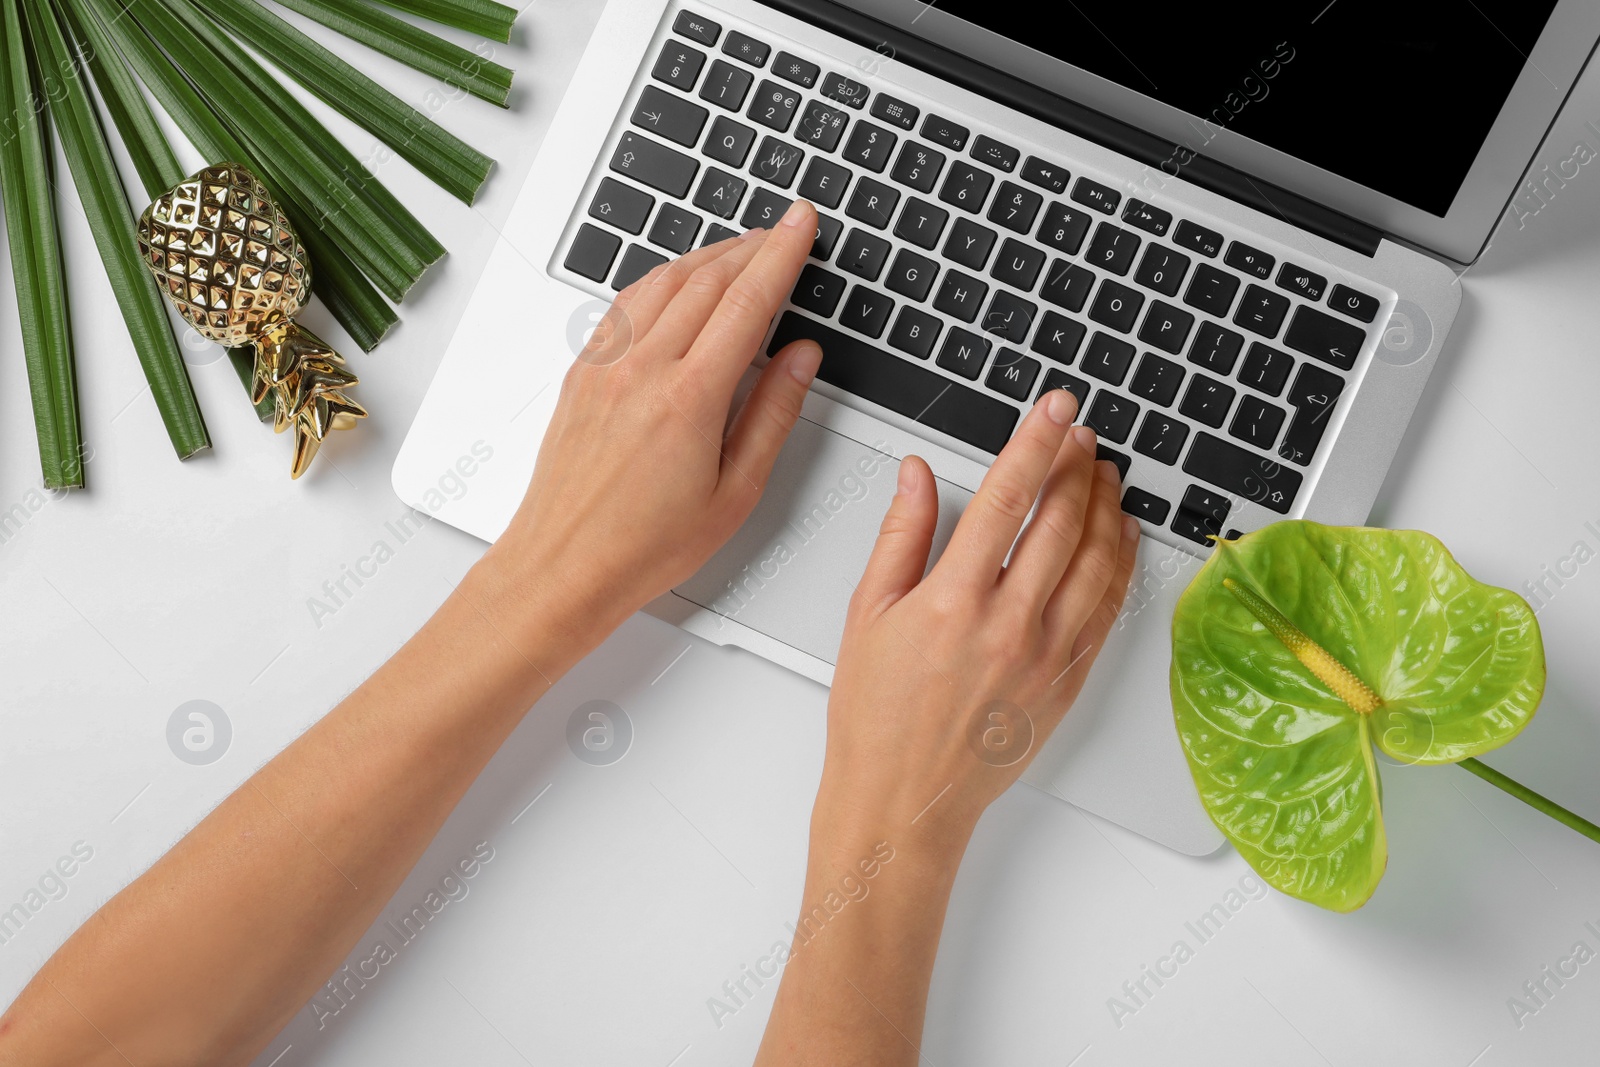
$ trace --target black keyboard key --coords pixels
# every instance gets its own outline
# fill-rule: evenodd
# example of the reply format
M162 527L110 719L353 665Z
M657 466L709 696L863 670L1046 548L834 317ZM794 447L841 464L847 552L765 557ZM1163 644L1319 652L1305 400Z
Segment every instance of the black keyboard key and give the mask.
M740 218L740 224L746 228L770 228L781 218L792 202L789 198L784 197L770 190L758 187L754 192Z
M793 183L804 155L804 151L791 143L771 136L765 136L750 163L749 170L752 175L775 186L786 189Z
M937 310L970 323L976 319L988 291L987 283L957 271L948 270L933 305Z
M1230 435L1264 451L1270 451L1285 420L1284 409L1248 394L1242 398L1229 428Z
M1122 219L1130 225L1157 236L1164 236L1172 224L1173 217L1170 212L1155 207L1139 199L1130 199L1122 212Z
M594 225L586 223L579 227L563 264L566 269L597 282L605 281L622 242L621 238Z
M710 134L702 148L703 153L713 159L735 168L742 168L755 139L755 130L726 117L719 117L713 124Z
M782 315L767 352L774 355L787 344L802 337L818 341L824 354L817 379L995 455L1010 437L1021 413L1017 406L961 384L856 337L791 312Z
M811 257L824 261L829 258L844 226L839 220L826 215L819 215L817 231L810 254Z
M1085 177L1079 177L1073 187L1071 197L1074 201L1107 214L1114 213L1121 199L1120 193Z
M1185 375L1183 367L1179 364L1147 351L1142 357L1129 388L1135 395L1161 406L1172 406Z
M843 245L836 260L836 266L871 281L875 281L881 273L891 247L888 241L858 228L852 228Z
M998 354L994 365L985 380L986 386L1014 400L1026 401L1030 395L1041 368L1040 362L1009 348L1002 348Z
M1226 317L1241 283L1236 275L1223 271L1209 264L1200 264L1183 298L1186 304L1219 318Z
M1145 301L1144 295L1133 289L1106 278L1099 287L1088 316L1094 321L1125 333L1130 331Z
M1097 227L1089 249L1084 258L1089 265L1097 267L1119 276L1127 274L1142 240L1130 231L1118 227L1108 222L1102 222Z
M966 127L934 114L930 113L924 121L921 130L921 136L953 151L961 151L971 133Z
M889 185L864 177L858 180L846 210L848 216L879 229L887 228L900 199L901 193Z
M673 31L707 46L715 45L722 28L719 24L689 11L685 10L679 12L674 22Z
M944 209L913 196L906 203L901 212L894 231L897 237L922 248L931 250L937 246L949 218L949 213Z
M758 88L745 115L761 125L779 132L785 132L792 122L802 97L797 91L773 81L763 79Z
M630 120L633 124L687 147L694 147L709 115L705 109L652 85L644 87Z
M720 59L713 62L699 93L700 98L731 111L737 111L741 108L754 80L754 75L746 70Z
M1189 351L1188 360L1210 370L1219 375L1227 375L1231 373L1245 339L1239 334L1210 322L1202 324Z
M775 58L771 69L774 75L806 88L814 87L821 70L816 64L798 57L786 51L780 51Z
M959 160L954 160L939 193L940 200L974 213L980 210L994 181L992 174Z
M722 47L723 53L756 67L762 67L766 62L771 50L769 45L738 31L730 31Z
M1181 352L1195 321L1193 315L1163 301L1157 300L1152 302L1138 333L1140 340L1172 355Z
M1123 453L1108 447L1100 442L1096 443L1096 461L1109 461L1116 467L1119 480L1125 480L1132 459Z
M1071 255L1077 254L1087 233L1091 218L1085 211L1075 210L1061 202L1053 201L1046 212L1036 238L1042 243Z
M889 335L889 345L919 359L928 359L942 328L942 322L934 316L909 306L902 306Z
M883 333L894 307L894 301L884 294L857 284L852 289L839 315L839 321L842 326L855 330L875 339Z
M1189 266L1191 260L1181 253L1152 242L1146 249L1135 272L1135 282L1171 298L1176 295Z
M1230 246L1225 257L1226 265L1262 280L1269 278L1276 262L1274 257L1235 240Z
M793 135L800 143L817 150L830 152L836 149L848 122L848 116L842 111L814 100L807 104Z
M861 109L866 102L869 92L866 86L836 73L830 72L824 77L820 92L825 97L855 110Z
M1066 317L1052 311L1045 311L1031 347L1033 351L1063 364L1071 364L1087 330L1083 323Z
M1080 366L1083 371L1114 385L1120 385L1126 376L1135 352L1135 346L1099 331L1092 336L1085 351Z
M1051 389L1063 388L1074 395L1081 415L1091 385L1085 380L1060 369L1050 369L1046 374L1038 396L1042 396Z
M1212 519L1219 525L1225 521L1231 508L1231 500L1226 494L1201 486L1191 485L1186 489L1179 506L1181 508Z
M652 76L655 80L672 85L686 92L692 90L706 59L706 54L678 41L668 41L652 67Z
M1043 198L1041 194L1008 181L1002 183L988 214L988 219L1017 233L1026 234L1030 232L1043 204Z
M1220 427L1224 421L1236 392L1231 386L1202 374L1196 373L1191 378L1179 408L1180 413L1214 428Z
M1295 412L1277 454L1301 466L1309 465L1325 431L1344 384L1339 376L1312 364L1302 364L1286 398Z
M1152 410L1145 416L1133 446L1136 451L1166 465L1176 465L1191 430L1187 424Z
M1029 156L1023 163L1021 174L1023 180L1061 195L1066 192L1069 173L1065 168L1035 156Z
M693 200L695 206L727 220L735 215L747 189L747 183L741 178L714 167L708 167Z
M1180 507L1175 514L1170 528L1175 532L1206 547L1210 547L1213 543L1210 538L1221 533L1221 523L1216 520Z
M628 130L623 133L610 161L610 169L627 175L633 179L678 199L684 198L698 172L700 164L697 160Z
M1095 276L1092 271L1063 259L1058 258L1052 262L1039 294L1043 299L1073 312L1081 311L1094 284Z
M1308 307L1300 307L1296 311L1284 336L1285 346L1344 370L1351 369L1365 341L1365 332L1359 327Z
M1276 277L1277 286L1313 302L1319 301L1328 283L1324 277L1292 263L1284 262Z
M1014 169L1020 157L1019 150L986 135L979 134L973 141L970 154L973 158L1008 173Z
M694 239L698 234L702 221L699 216L668 201L663 203L647 236L649 242L678 254L685 253L694 247Z
M897 135L870 122L860 121L854 127L842 153L844 158L874 173L881 173L887 166L897 139Z
M1097 392L1083 423L1094 429L1101 437L1119 444L1126 441L1131 432L1140 406L1126 398L1103 389Z
M1261 504L1281 514L1289 512L1302 481L1302 476L1294 470L1210 434L1202 432L1198 434L1182 466L1185 472L1219 487L1228 492Z
M1379 300L1367 294L1359 292L1341 284L1335 284L1329 296L1329 308L1365 323L1372 323L1379 307Z
M1176 244L1210 258L1216 257L1221 250L1223 238L1221 234L1187 220L1180 220L1174 232L1173 240Z
M718 224L714 223L708 225L701 242L701 247L719 243L727 239L740 237L739 231Z
M632 244L626 250L610 284L613 290L620 291L646 275L653 269L663 263L667 262L667 258L640 245Z
M1270 396L1276 396L1282 391L1294 362L1292 357L1258 342L1252 342L1237 376L1241 382Z
M1289 308L1288 298L1253 284L1247 287L1232 321L1236 324L1268 338L1275 337Z
M1001 247L1000 252L990 273L996 280L1025 292L1031 290L1043 268L1046 258L1044 251L1033 245L1008 237Z
M977 379L987 359L990 349L990 341L960 328L952 328L947 335L936 360L937 365L971 380Z
M941 153L917 142L908 141L903 144L890 175L895 182L906 185L922 193L931 193L946 157Z
M997 238L996 232L968 219L958 218L943 249L944 257L973 271L982 271Z
M789 299L796 305L825 318L832 316L846 288L846 279L813 264L808 264L803 268Z
M870 111L874 117L904 130L913 130L921 111L917 107L881 92L873 100Z
M634 235L641 233L655 203L655 198L644 192L608 177L600 182L587 213L591 216ZM593 280L604 280L603 275Z
M1164 522L1170 510L1170 503L1164 499L1136 486L1128 486L1122 499L1121 508L1125 513L1158 526Z
M818 156L813 156L807 167L798 189L799 195L822 207L837 208L843 197L851 176L849 169Z
M994 334L1019 345L1027 338L1038 310L1035 304L1005 290L997 290L983 319L981 327L985 332Z
M896 255L885 283L890 290L917 301L925 300L939 271L939 264L934 260L917 254L907 249L901 249Z

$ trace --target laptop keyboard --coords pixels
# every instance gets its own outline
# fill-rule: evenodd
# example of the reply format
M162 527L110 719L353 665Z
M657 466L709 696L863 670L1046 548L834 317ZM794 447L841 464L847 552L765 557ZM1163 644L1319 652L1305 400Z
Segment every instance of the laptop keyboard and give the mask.
M1068 166L857 81L779 39L741 32L688 9L677 11L666 43L644 61L650 74L624 109L628 117L561 254L565 271L618 292L669 257L776 221L796 196L810 199L821 213L816 243L767 348L770 354L799 337L817 340L825 353L817 379L989 454L1000 452L1027 407L1046 389L1068 389L1126 481L1123 510L1200 546L1225 531L1239 498L1286 516L1294 507L1349 373L1368 343L1381 300L1176 212L1125 194Z

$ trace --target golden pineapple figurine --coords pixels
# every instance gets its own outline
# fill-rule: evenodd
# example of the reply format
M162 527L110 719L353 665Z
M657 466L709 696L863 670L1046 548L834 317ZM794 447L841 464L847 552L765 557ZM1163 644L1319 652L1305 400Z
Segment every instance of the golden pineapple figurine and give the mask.
M275 432L294 427L293 479L305 472L328 431L351 428L368 413L345 392L359 381L335 350L292 319L309 295L311 271L306 253L291 225L259 179L244 166L226 163L205 167L156 199L143 213L137 226L140 251L155 277L184 318L204 337L230 347L250 344L255 350L251 401L258 404L270 394L275 400Z

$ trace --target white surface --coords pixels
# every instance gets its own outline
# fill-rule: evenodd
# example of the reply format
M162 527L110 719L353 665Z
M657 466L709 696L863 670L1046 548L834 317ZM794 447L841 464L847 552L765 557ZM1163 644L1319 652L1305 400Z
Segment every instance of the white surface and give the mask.
M224 361L193 369L217 451L183 466L173 460L115 312L82 221L68 232L91 491L45 502L0 544L0 910L20 900L80 840L94 855L0 950L0 999L9 999L64 936L257 767L355 685L424 619L481 549L476 541L436 524L401 542L385 524L406 513L390 494L388 469L558 96L596 0L545 0L523 15L515 46L496 49L519 73L516 110L506 115L470 99L444 103L439 119L503 161L477 211L456 204L396 160L378 170L446 241L453 255L404 308L405 323L375 355L355 358L373 420L331 445L315 475L289 483L287 443L251 420ZM1026 789L1007 794L984 820L959 880L935 977L925 1060L940 1067L964 1064L1566 1064L1591 1059L1600 960L1585 965L1519 1030L1506 1001L1581 941L1600 952L1599 849L1457 769L1390 769L1385 789L1392 850L1386 882L1362 912L1336 917L1276 896L1248 900L1205 945L1186 929L1248 872L1233 851L1189 860ZM260 1064L723 1064L749 1062L771 1000L772 982L718 1029L706 1001L780 939L797 908L806 821L821 757L823 690L749 656L712 647L652 619L635 618L536 707L456 813L384 917L411 910L448 866L487 840L495 856L423 933L319 1031L309 1009L268 1049ZM1568 576L1540 610L1551 671L1544 705L1528 732L1490 762L1581 811L1600 813L1600 662L1589 647L1599 613L1600 481L1592 405L1600 384L1593 346L1600 319L1600 176L1576 163L1539 213L1508 223L1466 283L1462 314L1373 521L1436 532L1476 576L1515 588L1564 567ZM0 510L41 500L9 275L0 280ZM580 763L564 742L569 713L594 697L622 705L636 730L631 751L611 767ZM179 762L166 746L168 716L193 698L218 703L233 723L231 748L208 767ZM1556 167L1580 140L1600 151L1600 70L1586 78L1539 159ZM1195 955L1118 1029L1106 1001L1181 938ZM307 603L382 540L393 555L319 626ZM428 108L427 82L344 46L409 100ZM361 157L372 138L335 120ZM316 308L311 325L341 337Z

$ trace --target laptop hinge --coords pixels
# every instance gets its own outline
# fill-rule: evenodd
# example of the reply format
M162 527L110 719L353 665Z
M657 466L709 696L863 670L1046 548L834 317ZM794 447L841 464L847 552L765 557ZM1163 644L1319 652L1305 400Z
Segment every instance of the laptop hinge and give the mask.
M1381 231L1308 199L1109 116L830 0L759 0L763 4L820 27L907 64L1163 171L1370 257L1375 254L1383 235Z

